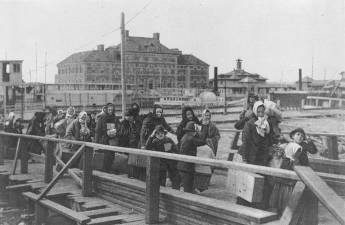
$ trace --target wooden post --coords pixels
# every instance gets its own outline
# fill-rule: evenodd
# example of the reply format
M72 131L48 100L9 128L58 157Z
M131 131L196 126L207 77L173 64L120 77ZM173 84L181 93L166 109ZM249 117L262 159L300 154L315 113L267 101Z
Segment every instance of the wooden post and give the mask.
M35 224L38 225L45 224L48 214L48 210L41 205L40 204L37 200L36 202L35 205Z
M16 149L15 156L12 169L11 174L12 175L14 175L16 170L18 158L19 153L20 149L20 146L21 138L18 138L17 145Z
M233 149L238 150L239 148L239 146L237 145L239 138L241 132L239 131L237 132L236 132L232 141L231 145L231 149Z
M304 195L302 199L303 201L303 214L302 214L300 219L298 225L318 225L318 200L316 196L309 190L307 189L304 193L305 197Z
M303 110L304 108L305 103L305 99L302 99L301 102L301 108L299 109Z
M337 136L328 136L324 138L325 146L326 144L327 152L326 157L337 160L339 159L338 146L338 140Z
M20 155L21 157L21 173L24 174L28 173L28 158L27 145L25 143L28 143L26 139L24 139L24 144L22 148L21 149Z
M46 147L45 162L45 166L44 181L45 183L49 183L53 179L53 175L54 157L54 146L55 146L54 142L48 141L47 148Z
M160 167L160 159L158 158L152 157L148 157L146 173L146 197L145 222L148 224L154 224L159 222L159 205L160 185L159 177Z
M5 139L4 135L0 135L0 165L4 165L5 147Z
M92 163L93 149L89 147L85 147L84 149L84 153L82 158L83 160L83 171L82 188L82 192L83 196L91 196L93 191L92 180Z

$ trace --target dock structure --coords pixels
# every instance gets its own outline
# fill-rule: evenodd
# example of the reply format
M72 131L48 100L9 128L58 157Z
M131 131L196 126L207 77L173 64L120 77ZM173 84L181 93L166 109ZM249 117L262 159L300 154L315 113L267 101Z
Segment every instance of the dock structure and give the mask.
M312 168L299 166L292 171L220 160L208 159L182 155L96 144L78 141L7 133L0 132L1 144L4 138L9 137L18 138L14 159L10 164L0 166L0 177L1 181L0 190L9 193L14 204L22 204L22 195L26 201L28 211L33 214L36 225L45 224L50 221L51 214L58 214L74 224L94 225L99 224L163 224L167 225L178 224L204 225L215 224L264 224L268 225L279 224L304 224L313 225L318 224L318 204L322 204L340 224L345 224L345 202L340 196L339 189L345 189L345 175L317 172L317 167ZM253 208L236 204L228 201L182 192L165 187L160 187L159 176L159 159L167 159L205 165L220 168L229 169L286 179L296 182L289 201L281 216L273 212ZM97 149L121 153L143 155L148 158L146 178L146 182L129 179L124 176L105 173L92 169L92 153ZM68 143L80 146L68 162L64 164L62 169L54 175L53 169L55 161L54 150L57 143ZM29 140L38 140L48 142L44 158L27 152L24 143ZM66 179L65 173L69 173L76 182L67 186L63 185L58 188L60 179ZM71 164L81 156L82 170L71 168ZM44 163L28 163L28 155L38 158ZM41 174L32 173L32 168L41 164ZM0 163L3 162L3 154L0 154ZM20 165L20 172L17 171L17 165ZM333 160L326 163L331 164ZM77 187L81 184L81 189Z

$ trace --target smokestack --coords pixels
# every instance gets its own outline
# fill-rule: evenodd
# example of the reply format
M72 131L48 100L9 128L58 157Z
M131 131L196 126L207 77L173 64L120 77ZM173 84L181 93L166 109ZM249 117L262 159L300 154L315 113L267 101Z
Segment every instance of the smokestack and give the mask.
M214 89L213 91L216 95L218 92L218 68L216 67L214 67Z
M97 50L100 51L104 51L104 45L102 44L98 45L97 46Z
M237 61L237 70L242 70L242 60L240 59L235 60Z
M302 70L300 67L299 72L299 82L298 80L299 86L299 90L302 91Z

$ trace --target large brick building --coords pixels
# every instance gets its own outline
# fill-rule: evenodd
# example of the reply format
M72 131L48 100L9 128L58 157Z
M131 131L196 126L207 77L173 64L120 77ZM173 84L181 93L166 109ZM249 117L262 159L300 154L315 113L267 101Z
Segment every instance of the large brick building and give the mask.
M208 84L209 72L209 65L196 57L192 55L183 54L179 49L170 49L161 43L159 33L154 33L152 38L128 36L130 32L126 31L126 40L125 44L126 52L126 83L135 85L137 89L175 88L206 88ZM55 78L55 83L99 83L120 82L121 76L121 63L120 44L118 45L109 47L104 50L104 45L97 46L97 50L75 53L65 59L58 64L58 73Z

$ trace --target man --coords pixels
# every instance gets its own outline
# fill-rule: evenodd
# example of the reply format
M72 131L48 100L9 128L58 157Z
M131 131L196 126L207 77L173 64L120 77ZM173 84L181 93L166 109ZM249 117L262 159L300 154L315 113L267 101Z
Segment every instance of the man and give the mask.
M120 122L117 117L116 119L114 106L112 103L108 103L104 108L104 113L101 114L97 120L96 124L95 133L95 142L101 144L115 146L119 146L119 138L117 132L119 131L120 127ZM104 151L103 171L107 172L111 172L112 168L113 160L114 162L115 153L110 151Z

